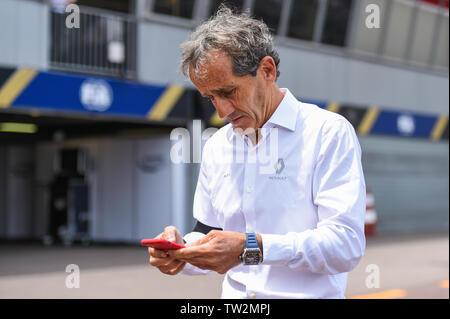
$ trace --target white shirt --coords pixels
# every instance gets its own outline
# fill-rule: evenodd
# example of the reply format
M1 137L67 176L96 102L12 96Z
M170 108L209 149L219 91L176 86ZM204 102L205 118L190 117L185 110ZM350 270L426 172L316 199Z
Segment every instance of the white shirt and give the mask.
M353 127L343 116L319 108L315 105L300 102L286 89L281 89L285 96L269 120L262 128L262 138L255 147L246 136L235 131L231 124L224 126L205 143L199 177L194 199L194 217L203 224L221 228L225 231L252 232L261 234L263 249L263 263L257 266L238 265L227 272L222 289L222 298L344 298L348 272L356 266L362 257L365 249L364 220L366 205L365 183L361 163L361 150ZM186 263L183 274L203 274L208 272ZM192 241L195 234L185 236L186 241ZM264 154L270 154L270 161L265 160Z

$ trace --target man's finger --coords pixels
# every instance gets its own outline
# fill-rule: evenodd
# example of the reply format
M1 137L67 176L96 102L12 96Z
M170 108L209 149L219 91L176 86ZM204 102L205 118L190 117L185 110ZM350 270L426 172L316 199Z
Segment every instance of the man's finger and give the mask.
M185 262L177 260L172 260L170 263L163 265L159 267L160 271L166 274L175 274L181 270L181 269L179 268L184 267Z
M152 266L157 267L166 266L168 264L168 260L167 258L163 258L151 257L149 258L149 262Z
M192 246L188 247L176 250L172 250L168 252L168 255L173 258L183 260L192 258L201 255L200 251L199 246Z
M170 275L175 275L179 273L184 267L186 263L184 262L179 262L179 264L174 268L169 269L162 271L164 273Z
M163 258L167 258L169 256L167 251L162 250L158 249L155 249L151 247L148 247L148 251L149 253L152 257Z

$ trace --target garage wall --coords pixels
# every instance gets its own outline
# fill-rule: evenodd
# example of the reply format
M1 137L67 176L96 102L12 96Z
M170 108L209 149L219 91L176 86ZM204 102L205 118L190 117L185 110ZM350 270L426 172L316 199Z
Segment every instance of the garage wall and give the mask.
M48 6L42 3L28 1L2 0L0 14L0 38L2 43L0 53L0 64L17 66L17 65L35 68L40 68L45 69L48 64L47 58L49 38L49 15Z
M33 216L32 212L33 204L32 200L33 180L33 170L34 148L29 146L6 146L1 148L0 155L1 172L0 175L0 190L3 194L0 198L0 236L8 238L17 239L27 238L31 237Z
M377 230L380 235L385 234L418 231L449 231L449 154L448 143L444 142L432 143L425 140L421 140L379 137L370 136L368 137L359 137L363 153L363 166L367 186L371 188L375 197L376 209L378 216Z
M171 145L169 136L164 135L159 137L141 138L112 138L75 140L63 143L43 143L38 146L36 152L37 162L36 183L34 187L36 196L34 200L36 207L35 215L37 220L34 226L35 230L35 236L40 237L45 234L48 221L48 199L50 195L48 187L53 173L53 166L52 162L58 150L64 147L78 147L87 150L87 171L86 175L90 188L90 214L91 222L90 227L92 239L97 241L126 242L137 242L144 237L153 237L159 234L167 225L174 224L183 231L191 213L191 209L186 207L182 210L176 208L173 201L174 196L181 198L186 197L186 185L182 183L174 186L172 175L174 168L170 160L170 149ZM176 176L186 175L183 168L176 168Z
M0 238L6 238L7 226L6 201L6 189L7 185L6 174L7 170L6 169L6 147L1 145L0 146Z

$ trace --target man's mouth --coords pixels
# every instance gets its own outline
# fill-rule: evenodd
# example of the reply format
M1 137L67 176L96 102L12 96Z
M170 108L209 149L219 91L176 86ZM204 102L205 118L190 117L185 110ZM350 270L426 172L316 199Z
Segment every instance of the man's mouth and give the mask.
M242 116L238 116L232 119L229 119L230 122L234 124L236 122L240 119L244 117L243 114Z

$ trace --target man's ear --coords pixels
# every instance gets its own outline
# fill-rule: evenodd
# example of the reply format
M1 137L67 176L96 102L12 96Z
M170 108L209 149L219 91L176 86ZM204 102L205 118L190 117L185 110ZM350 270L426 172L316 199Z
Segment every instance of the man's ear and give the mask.
M261 61L258 70L263 76L265 80L271 81L275 82L277 75L277 68L275 63L272 57L268 56L265 56Z

